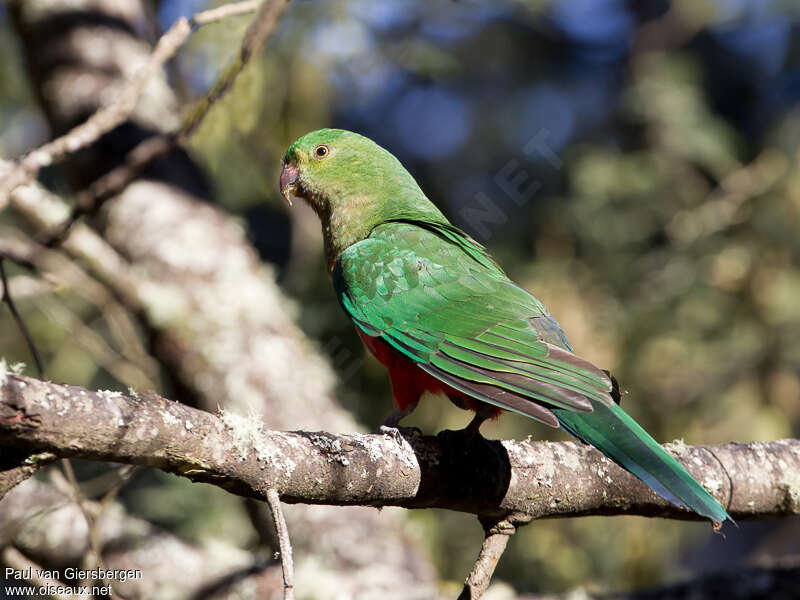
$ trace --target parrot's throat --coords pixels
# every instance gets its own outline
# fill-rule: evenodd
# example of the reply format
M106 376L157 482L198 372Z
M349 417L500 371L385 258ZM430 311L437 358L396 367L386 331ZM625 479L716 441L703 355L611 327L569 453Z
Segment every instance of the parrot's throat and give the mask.
M354 198L332 200L323 194L317 193L310 189L298 186L296 194L304 199L313 209L319 218L321 223L324 242L325 262L331 271L342 252L352 245L366 238L374 227L381 219L376 213L374 203L366 199Z
M380 219L371 209L371 203L365 202L356 201L338 204L333 209L330 203L324 202L314 205L321 222L324 243L325 259L330 271L332 270L341 253L354 244L366 238Z

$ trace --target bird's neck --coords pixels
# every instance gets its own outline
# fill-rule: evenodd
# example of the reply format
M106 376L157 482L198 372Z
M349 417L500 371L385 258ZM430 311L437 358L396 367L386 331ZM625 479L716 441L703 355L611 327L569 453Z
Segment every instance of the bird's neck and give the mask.
M329 270L332 270L341 253L354 244L368 237L373 228L382 221L382 217L371 208L368 202L360 202L356 200L344 206L339 206L335 209L323 208L317 212L321 222L324 244L325 260Z
M354 244L366 239L379 224L397 220L429 222L447 224L448 222L442 214L422 193L414 182L414 187L405 193L396 193L390 202L382 201L370 196L350 195L345 199L340 197L333 201L329 199L312 203L321 221L324 243L326 264L331 271L341 253Z

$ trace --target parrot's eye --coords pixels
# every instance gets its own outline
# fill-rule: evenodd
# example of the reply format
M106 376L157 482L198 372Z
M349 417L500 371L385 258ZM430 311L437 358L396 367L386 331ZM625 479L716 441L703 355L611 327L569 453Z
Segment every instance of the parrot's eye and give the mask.
M322 144L314 147L314 155L318 158L324 158L329 154L330 150L328 146Z

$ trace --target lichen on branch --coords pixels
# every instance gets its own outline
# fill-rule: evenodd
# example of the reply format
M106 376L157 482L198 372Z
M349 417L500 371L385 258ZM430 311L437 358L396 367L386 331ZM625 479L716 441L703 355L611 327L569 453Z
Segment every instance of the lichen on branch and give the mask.
M267 489L275 489L285 503L448 508L494 519L507 518L519 524L533 518L628 514L697 520L696 514L672 506L591 447L578 443L491 441L450 432L406 438L381 434L340 434L300 431L286 432L265 429L258 415L213 414L153 395L128 395L114 391L96 391L46 382L8 372L0 389L0 445L58 456L144 465L216 485L241 496L265 500ZM681 463L724 505L735 519L765 518L800 514L800 441L794 440L711 446L666 445Z

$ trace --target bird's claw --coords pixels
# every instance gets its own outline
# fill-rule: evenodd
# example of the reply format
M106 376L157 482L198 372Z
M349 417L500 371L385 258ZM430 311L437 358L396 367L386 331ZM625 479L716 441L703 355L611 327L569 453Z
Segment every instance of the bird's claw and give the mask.
M421 429L414 427L399 427L382 424L377 428L376 433L387 435L395 439L398 443L402 443L407 438L421 437L422 433Z

